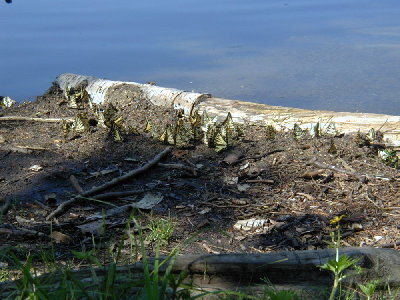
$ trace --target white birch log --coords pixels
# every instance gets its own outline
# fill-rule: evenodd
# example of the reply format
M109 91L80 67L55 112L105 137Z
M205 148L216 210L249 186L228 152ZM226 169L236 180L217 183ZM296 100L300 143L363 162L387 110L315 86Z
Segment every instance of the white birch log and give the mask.
M263 104L218 98L210 98L196 106L201 111L207 111L208 114L226 117L227 111L231 112L234 120L238 122L245 122L263 124L267 125L270 124L281 130L293 129L295 122L303 128L309 128L319 122L322 128L327 127L329 123L335 123L337 130L341 133L353 133L359 131L363 133L367 133L372 128L379 130L383 133L384 139L387 146L400 147L400 116L368 113L337 112L331 111L309 110L278 106L274 106Z
M92 101L96 104L101 104L113 98L113 94L119 93L126 97L134 97L139 96L148 100L155 105L160 106L171 106L177 109L181 108L185 110L185 113L189 113L192 106L211 96L210 95L184 91L171 88L166 88L148 84L142 84L134 82L113 81L94 77L67 73L65 73L58 76L56 81L62 90L73 88L83 85L90 96Z
M112 81L88 76L64 73L57 77L57 82L61 89L75 87L85 82L87 91L90 95L93 102L98 104L107 101L113 102L125 97L127 101L133 101L133 97L140 97L160 106L171 106L177 109L182 108L187 114L194 108L205 111L210 114L224 117L230 111L235 121L255 123L263 125L270 124L281 130L293 129L295 122L305 128L309 128L319 122L322 129L333 121L340 133L350 133L359 131L365 133L373 128L382 132L387 146L400 147L400 116L366 113L357 113L309 110L288 107L274 106L263 104L218 98L212 98L210 94L191 93L174 89L132 82Z

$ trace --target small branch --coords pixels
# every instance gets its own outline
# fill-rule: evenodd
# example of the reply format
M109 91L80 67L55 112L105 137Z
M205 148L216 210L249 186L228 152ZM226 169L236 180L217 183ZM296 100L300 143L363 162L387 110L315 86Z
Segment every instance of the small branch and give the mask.
M275 182L274 180L268 179L249 179L244 181L246 183L259 183L274 184Z
M312 163L317 167L319 168L331 170L335 172L342 173L348 175L353 176L359 179L360 182L365 183L366 179L367 181L367 176L359 174L360 173L354 172L336 167L337 166L327 164L316 160L312 161Z
M71 199L62 203L51 213L46 217L46 220L49 220L53 218L62 214L69 209L72 205L74 203L79 199L77 198L71 198Z
M73 122L73 119L52 118L37 118L33 117L13 116L2 116L1 118L0 116L0 121L31 121L35 122L54 123L58 123L63 121L72 122Z
M80 185L77 179L74 175L71 175L70 178L69 178L72 185L77 192L81 195L85 192L84 191L82 187Z
M82 196L87 197L85 196L90 196L96 194L97 194L114 186L135 176L146 171L156 164L167 154L171 151L171 147L167 147L167 148L157 155L150 161L148 162L144 165L143 166L133 170L119 177L115 178L108 182L102 185L97 187L93 187L93 188L83 193Z
M66 202L64 202L58 206L56 210L55 210L46 217L46 220L49 220L64 213L73 203L85 197L91 196L97 194L114 186L130 178L142 173L146 171L156 164L166 155L171 152L171 147L168 147L165 149L144 165L125 174L119 177L115 178L108 182L102 185L97 187L93 187L93 188L83 193L77 197L73 198Z

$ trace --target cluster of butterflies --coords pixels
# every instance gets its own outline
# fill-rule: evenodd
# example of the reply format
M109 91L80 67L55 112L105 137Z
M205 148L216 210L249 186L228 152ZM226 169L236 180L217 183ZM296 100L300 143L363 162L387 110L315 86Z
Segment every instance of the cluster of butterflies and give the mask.
M355 142L360 146L367 146L375 142L379 143L382 142L383 138L383 135L381 131L380 130L376 130L373 128L371 128L368 132L367 134L363 134L359 131L358 131L356 136L355 137Z
M316 123L312 124L309 129L302 129L296 122L294 125L293 131L293 135L296 140L299 140L304 139L308 137L316 138L324 136L329 136L334 137L338 135L339 134L336 128L336 127L335 123L331 122L326 125L324 128L319 121Z
M221 122L217 122L217 117L212 118L204 111L201 116L197 110L191 112L189 116L185 117L182 111L178 111L176 121L172 124L167 124L164 130L158 135L153 125L149 122L147 122L144 131L150 133L160 141L166 144L173 145L180 147L186 147L197 142L201 142L218 152L222 151L232 146L234 142L243 136L243 131L240 125L234 122L230 113L228 113L226 118Z
M0 108L7 108L11 107L17 103L16 101L7 96L0 96Z
M196 143L201 142L218 152L222 151L232 146L234 142L243 136L243 130L240 124L234 122L230 112L222 122L218 122L216 117L211 118L205 111L200 115L198 111L192 111L189 116L185 116L182 110L178 110L176 114L176 120L171 124L166 125L164 130L160 131L148 120L142 132L150 133L153 137L166 144L173 145L180 147L186 147ZM116 142L124 142L124 134L140 134L139 130L130 126L126 126L123 117L119 114L117 109L110 103L104 111L92 107L94 113L94 117L90 117L87 112L81 112L77 114L73 122L62 121L62 129L65 139L70 132L77 135L91 130L91 125L98 126L108 129L108 136ZM77 92L71 89L66 92L69 108L80 109L87 103L91 102L87 93L84 89Z
M78 90L74 88L67 88L65 91L65 96L68 102L67 102L68 107L74 109L83 109L85 104L90 103L90 96L87 91L83 88L78 89Z

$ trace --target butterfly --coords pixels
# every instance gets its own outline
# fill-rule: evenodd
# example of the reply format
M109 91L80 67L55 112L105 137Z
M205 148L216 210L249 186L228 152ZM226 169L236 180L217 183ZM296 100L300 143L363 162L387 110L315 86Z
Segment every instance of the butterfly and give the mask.
M275 139L276 132L275 128L271 125L267 125L266 130L266 136L267 140L271 140Z
M153 130L153 126L151 122L147 121L146 126L145 124L144 132L149 133Z
M196 111L195 110L189 117L189 121L193 128L194 127L200 127L202 123L202 117L199 113L197 109Z
M304 138L307 136L307 130L300 129L302 128L296 123L295 122L293 130L294 138L297 140Z
M66 97L68 101L68 107L74 109L80 109L83 107L84 103L86 103L89 101L90 97L89 95L85 89L81 89L80 92L76 92L74 88L72 88L66 90Z
M334 142L333 137L330 142L330 148L328 149L328 153L332 154L336 154L337 152L337 148Z
M371 128L366 135L366 139L371 142L376 140L376 132L374 128Z
M118 118L117 115L118 109L114 107L115 106L111 103L109 103L107 108L106 109L103 114L104 118L104 125L110 128L111 127L113 122Z
M208 124L202 127L202 129L204 133L203 138L203 143L208 146L211 147L215 146L214 145L214 139L217 129L216 130L216 125L213 123L209 124Z
M104 112L100 111L97 113L98 125L99 126L103 128L107 128L107 126L105 124L106 120L105 122Z
M223 134L224 133L219 130L216 134L214 138L215 151L218 152L220 152L228 148L228 143L225 136L225 139L223 135Z
M110 132L112 136L114 141L117 142L123 142L124 140L123 136L122 135L119 127L114 123L113 123L110 129Z
M79 113L76 117L71 127L75 134L76 133L82 133L89 130L90 127L88 118L86 113Z
M337 136L338 134L338 130L337 132L336 126L334 122L330 122L323 131L324 133L324 135L331 136Z
M71 129L72 125L73 124L65 120L62 120L62 122L61 126L64 137L65 138L67 137Z
M314 138L314 137L319 138L317 137L321 137L321 129L320 122L318 122L314 124L311 124L310 131L310 136Z
M174 134L172 128L170 127L172 126L168 124L166 127L166 128L159 138L160 141L166 144L171 144L171 145L175 144Z
M232 116L230 112L228 112L227 116L223 122L222 121L222 126L228 131L234 131L235 129L235 124L234 124Z

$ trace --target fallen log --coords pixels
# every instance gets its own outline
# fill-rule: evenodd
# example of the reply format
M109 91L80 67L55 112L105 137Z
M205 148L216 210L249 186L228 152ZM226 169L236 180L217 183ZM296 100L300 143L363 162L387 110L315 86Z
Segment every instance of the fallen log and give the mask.
M160 87L150 84L142 84L134 82L113 81L94 77L67 73L65 73L58 76L56 80L57 83L62 90L79 87L84 87L90 96L92 101L97 104L101 104L108 101L113 102L123 99L128 99L132 100L137 99L145 99L158 106L171 106L177 109L183 108L187 114L192 106L209 97L209 94L204 94L184 91L171 88Z
M331 288L333 280L331 273L320 269L320 266L335 257L335 249L326 249L322 250L273 252L262 254L220 254L177 256L172 268L174 273L188 272L187 281L204 291L239 290L254 294L261 292L267 278L277 289L300 289L309 294L316 290L320 292ZM359 259L358 263L365 271L359 275L353 274L346 279L345 284L349 285L374 280L379 280L381 289L387 283L394 289L400 286L400 253L392 249L366 248L342 248L340 254ZM128 278L143 278L144 265L140 262L135 264L117 267L117 275L116 284L120 281L126 283ZM93 269L84 269L72 272L74 277L93 286L93 270L98 278L104 278L107 272L107 267ZM0 297L4 299L15 287L17 282L5 282L0 284ZM56 285L61 279L61 272L38 276L39 279L47 280L46 284ZM160 273L164 273L169 263L160 266ZM149 260L150 270L155 262L154 258Z
M227 112L231 112L234 121L265 125L272 125L279 130L293 129L294 124L298 124L303 128L310 128L317 123L323 128L334 122L339 133L348 133L359 132L366 133L372 128L379 130L383 133L386 146L400 146L400 116L395 116L379 114L324 111L302 109L270 105L211 97L210 94L191 93L174 89L160 87L148 84L142 84L131 82L114 81L87 76L66 73L58 76L56 81L62 90L77 87L85 87L93 102L99 104L110 102L117 104L122 101L132 102L138 99L146 99L156 105L183 109L187 115L194 109L199 109L200 112L205 111L209 114L225 118Z
M22 121L33 122L52 123L60 123L64 121L72 122L74 120L72 119L66 118L68 119L56 118L43 118L33 117L15 116L0 116L0 121Z

